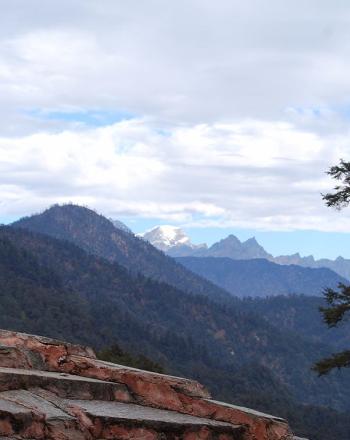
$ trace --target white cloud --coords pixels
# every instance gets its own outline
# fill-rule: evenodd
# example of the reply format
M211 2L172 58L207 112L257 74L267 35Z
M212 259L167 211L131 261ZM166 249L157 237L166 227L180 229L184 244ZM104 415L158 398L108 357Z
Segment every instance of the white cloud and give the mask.
M2 128L9 130L9 119L17 130L26 126L26 120L19 120L18 109L64 109L109 108L122 110L141 115L153 115L164 122L179 123L213 122L235 118L245 118L281 120L283 115L288 118L288 108L321 108L328 109L347 104L350 88L348 77L350 54L349 36L350 6L346 1L335 4L323 1L273 1L251 0L245 3L228 0L210 1L182 0L170 2L155 0L144 2L133 0L127 2L115 1L78 0L73 2L53 0L46 5L37 0L13 1L3 5L0 32L0 80Z
M349 131L350 9L349 2L256 0L240 1L181 0L169 2L161 1L82 0L70 1L13 0L1 6L0 28L0 210L5 215L24 214L52 203L69 200L94 206L107 214L129 214L199 225L237 226L268 229L311 229L348 231L348 213L336 214L323 206L319 193L332 186L323 172L341 157L350 158ZM101 113L120 112L134 115L133 119L100 127L89 127L88 118L51 117L55 112L87 115L94 111Z
M349 231L348 215L337 215L323 207L320 194L332 185L323 172L341 156L346 156L350 150L350 142L347 135L324 138L316 134L300 130L291 124L255 121L227 124L205 124L189 126L173 126L165 136L148 120L132 119L109 126L90 129L38 134L20 137L0 138L0 167L1 177L0 193L2 212L7 215L24 214L29 202L35 210L58 201L72 201L90 205L109 215L131 215L164 219L188 225L207 226L235 226L268 229L309 229Z

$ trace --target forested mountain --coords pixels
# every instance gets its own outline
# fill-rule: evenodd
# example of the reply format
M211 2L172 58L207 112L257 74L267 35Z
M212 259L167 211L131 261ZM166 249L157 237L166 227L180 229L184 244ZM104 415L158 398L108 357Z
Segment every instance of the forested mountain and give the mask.
M168 372L196 378L208 385L215 397L279 414L288 417L300 433L313 433L314 439L325 440L331 420L339 419L338 438L346 440L350 425L342 414L313 406L304 407L301 402L317 402L347 409L350 405L348 385L335 377L318 379L309 370L310 363L328 350L325 346L305 340L291 332L280 330L251 313L247 314L235 302L234 306L214 304L207 297L187 294L167 285L138 276L133 276L120 266L89 254L70 243L20 229L1 227L0 232L0 302L1 306L0 327L39 333L55 337L63 337L72 341L92 344L97 348L119 344L133 353L146 355L162 365ZM304 419L305 410L309 416Z
M86 251L104 258L112 262L117 262L133 273L140 273L155 280L167 283L177 288L190 293L198 293L219 299L229 297L228 293L210 282L188 270L144 240L116 227L106 218L85 207L73 205L65 205L61 206L55 205L41 214L24 218L14 223L13 226L27 229L45 234L74 243Z
M208 386L215 397L287 417L299 433L317 440L328 440L331 433L341 440L348 440L350 431L350 422L347 416L336 412L350 410L350 381L346 375L335 372L329 377L318 378L310 369L314 361L333 350L333 345L322 343L320 338L307 337L294 326L282 326L283 316L275 325L273 316L263 312L265 305L258 303L255 311L252 303L232 298L219 291L226 303L212 302L206 290L199 290L200 296L189 293L168 284L149 279L137 273L137 264L129 271L114 261L112 255L116 254L131 266L133 255L138 249L125 247L126 239L117 241L118 245L109 246L105 228L109 228L109 222L89 210L79 209L77 219L75 206L63 211L64 233L59 220L55 226L65 241L33 232L24 228L0 227L0 244L2 248L0 263L0 327L38 333L92 345L98 349L116 344L135 355L144 355L163 366L167 372L196 378ZM52 236L55 229L46 218L43 224ZM139 261L146 266L147 252L145 251ZM109 261L96 255L103 252L110 256ZM156 255L165 258L164 254L152 251L149 259ZM72 241L81 242L81 247L74 245ZM61 211L57 208L55 220ZM182 267L177 264L169 267ZM209 283L201 286L213 286Z
M304 335L316 342L321 342L326 343L339 350L349 349L350 345L350 320L345 320L337 327L329 329L323 321L319 308L326 306L326 302L324 298L320 297L311 297L303 295L294 295L284 296L279 296L264 298L247 298L243 302L246 311L256 313L260 316L264 317L267 321L279 327Z
M302 267L294 265L282 265L276 264L264 259L240 260L235 260L230 258L210 257L180 257L175 259L182 264L188 269L222 287L232 294L241 297L262 297L272 295L304 294L309 295L321 295L325 287L335 287L341 282L347 282L344 278L329 269L324 268L314 269Z

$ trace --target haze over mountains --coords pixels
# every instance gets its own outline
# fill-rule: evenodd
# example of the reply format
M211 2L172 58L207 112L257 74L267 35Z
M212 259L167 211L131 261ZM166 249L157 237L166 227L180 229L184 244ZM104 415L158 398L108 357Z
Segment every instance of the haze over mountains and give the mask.
M241 260L261 258L268 260L281 265L295 265L312 268L328 268L345 278L350 279L350 259L346 259L340 256L336 260L324 259L315 260L312 255L305 257L301 257L299 253L291 255L283 255L275 257L266 251L257 241L254 237L242 242L237 237L232 234L209 247L205 244L199 245L194 245L184 231L177 227L165 226L158 226L140 235L156 247L173 257L226 257L237 260ZM178 237L182 240L169 240L169 235Z

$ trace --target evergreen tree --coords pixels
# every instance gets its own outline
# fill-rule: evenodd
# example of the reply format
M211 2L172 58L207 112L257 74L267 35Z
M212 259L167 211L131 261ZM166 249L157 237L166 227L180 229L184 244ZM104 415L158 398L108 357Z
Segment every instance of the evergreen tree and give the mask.
M335 327L339 324L346 318L347 314L350 310L350 286L340 283L337 291L327 287L324 293L328 306L320 308L324 321L330 328ZM339 164L331 167L327 173L338 182L334 189L333 193L322 194L323 199L328 207L332 207L339 210L349 205L350 201L350 162L345 162L342 158ZM335 368L350 367L350 349L334 354L331 357L318 361L313 368L321 375L326 374Z

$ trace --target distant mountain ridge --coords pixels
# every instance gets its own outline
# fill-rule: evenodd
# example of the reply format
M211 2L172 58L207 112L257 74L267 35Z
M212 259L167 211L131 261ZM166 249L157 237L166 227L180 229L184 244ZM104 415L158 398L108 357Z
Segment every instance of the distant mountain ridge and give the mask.
M275 263L282 265L295 265L312 268L326 268L330 269L346 279L350 280L350 259L346 259L340 256L334 260L324 258L317 260L312 256L301 257L299 253L288 255L274 256L266 251L257 241L254 237L242 242L237 237L232 234L208 247L204 244L197 246L193 244L183 230L179 229L179 235L185 235L191 245L184 244L183 246L175 245L171 243L162 241L161 235L155 241L152 235L143 234L143 237L156 247L173 257L226 257L237 260L263 258Z
M212 245L207 251L202 252L200 256L217 257L226 257L234 259L246 259L263 258L268 259L272 258L272 255L268 254L262 246L256 241L255 237L253 237L243 242L242 242L235 236L231 234L227 237Z
M69 241L82 248L87 252L117 263L121 265L134 274L139 273L154 280L165 283L189 293L205 295L216 299L216 300L228 298L230 294L214 284L190 271L180 264L153 246L149 242L119 228L115 227L111 221L88 208L75 205L68 204L66 205L55 205L41 213L20 219L12 224L12 226L46 234L52 237Z
M273 261L279 264L294 264L305 267L316 268L321 268L323 267L328 268L334 271L345 278L350 279L350 259L346 259L340 256L334 260L322 258L324 259L315 260L312 255L304 257L301 257L299 253L298 254L283 256L274 257Z
M312 296L321 296L323 290L327 287L337 288L339 282L346 283L347 281L338 274L327 268L315 268L303 267L296 265L280 265L265 259L260 259L238 260L226 257L177 257L176 260L192 271L201 276L206 278L229 292L233 295L241 297L263 297L280 295L301 294Z

